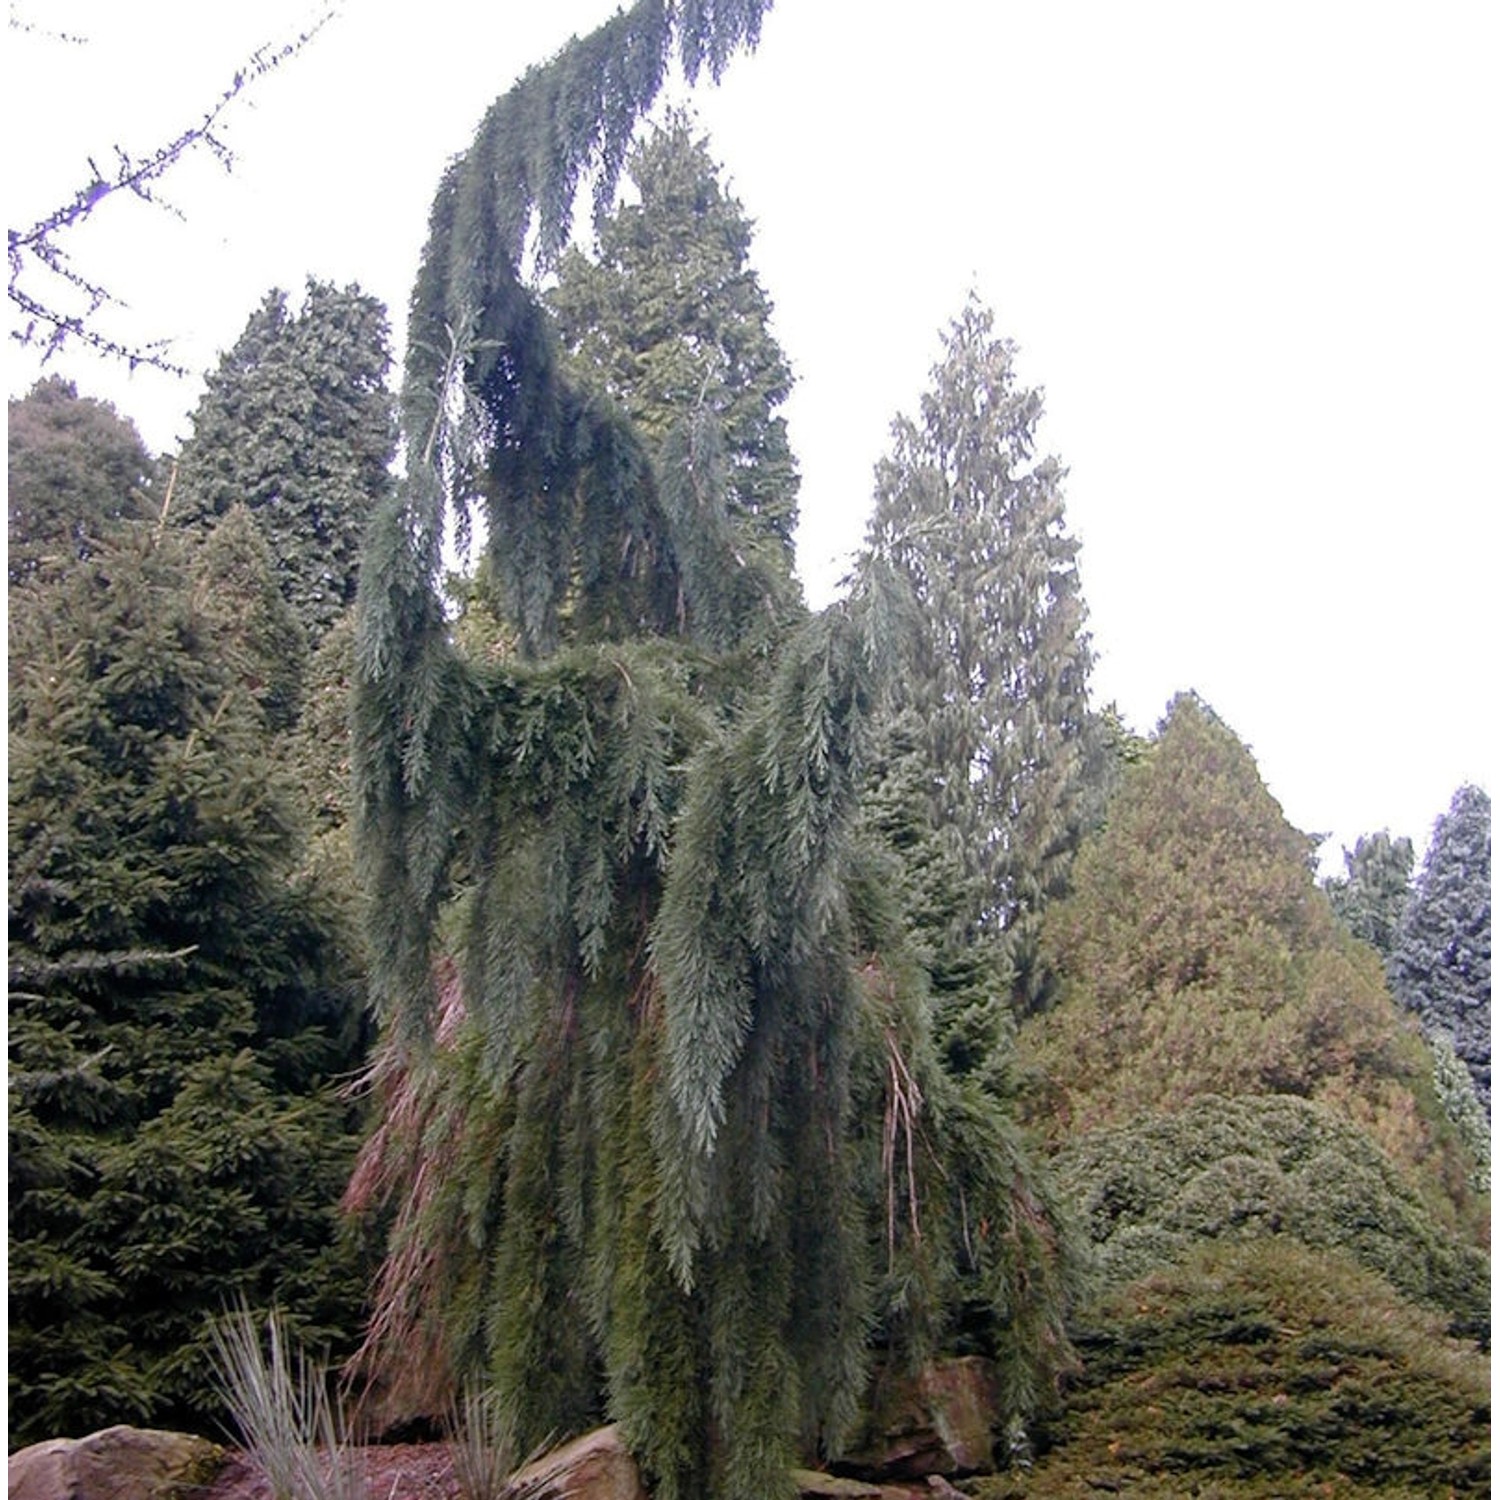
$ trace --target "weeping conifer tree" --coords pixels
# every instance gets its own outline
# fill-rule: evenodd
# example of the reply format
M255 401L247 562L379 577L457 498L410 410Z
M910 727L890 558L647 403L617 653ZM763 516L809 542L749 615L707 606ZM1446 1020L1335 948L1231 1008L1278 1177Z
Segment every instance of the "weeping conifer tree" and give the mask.
M696 463L709 446L645 441L613 394L568 378L551 322L515 272L530 226L543 259L560 247L581 164L593 162L607 191L674 49L691 74L754 39L761 6L635 5L500 99L440 186L414 302L403 404L409 476L373 526L361 576L355 708L356 846L370 899L372 985L384 1033L385 1118L350 1188L354 1202L390 1201L395 1221L364 1368L386 1392L432 1409L441 1392L411 1388L412 1377L487 1375L523 1445L614 1418L660 1497L790 1494L789 1460L836 1449L856 1418L873 1337L914 1358L945 1337L952 1308L981 1305L1015 1412L1035 1404L1066 1353L1060 1322L1066 1262L1023 1153L994 1102L950 1085L932 1053L920 980L855 821L866 740L894 608L874 566L850 599L809 620L777 608L774 644L748 648L740 603L726 466ZM487 532L483 572L509 648L473 658L453 644L436 587L442 529L478 510Z

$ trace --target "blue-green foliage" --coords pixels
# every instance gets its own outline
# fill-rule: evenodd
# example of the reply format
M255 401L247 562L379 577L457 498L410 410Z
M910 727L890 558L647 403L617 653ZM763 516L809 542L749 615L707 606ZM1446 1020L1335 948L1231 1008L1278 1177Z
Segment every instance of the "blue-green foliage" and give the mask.
M847 601L808 621L796 606L784 567L758 566L743 546L760 501L728 451L729 423L668 402L650 415L564 358L556 331L515 270L528 224L538 222L543 260L559 247L580 161L596 160L609 183L666 47L713 69L753 33L761 7L639 5L567 50L498 102L439 188L416 292L402 412L409 458L404 488L377 516L363 562L355 702L356 844L371 900L372 991L384 1026L384 1122L356 1177L356 1201L395 1200L395 1222L364 1365L418 1409L441 1409L444 1383L485 1371L523 1444L614 1416L660 1497L783 1494L792 1455L835 1452L859 1406L873 1337L907 1358L951 1331L950 1313L970 1303L985 1343L1006 1360L1014 1409L1034 1407L1067 1353L1060 1323L1067 1274L1050 1214L994 1094L947 1087L932 1047L923 974L904 957L904 921L878 913L871 850L856 822L870 720L895 628L888 581L874 565ZM436 589L443 528L481 518L485 554L469 602L494 628L449 627ZM786 521L785 472L764 476L771 528Z
M1489 796L1479 787L1465 786L1456 791L1448 812L1437 820L1429 850L1402 918L1388 969L1396 998L1418 1015L1425 1033L1447 1035L1470 1071L1476 1092L1488 1116L1490 1102L1491 933L1491 809Z

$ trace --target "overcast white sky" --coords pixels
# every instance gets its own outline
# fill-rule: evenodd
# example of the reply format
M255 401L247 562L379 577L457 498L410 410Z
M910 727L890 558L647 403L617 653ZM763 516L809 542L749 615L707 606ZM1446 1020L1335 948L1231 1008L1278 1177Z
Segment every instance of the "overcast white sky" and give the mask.
M1095 691L1146 732L1178 689L1197 688L1249 744L1293 824L1331 835L1325 865L1360 833L1386 826L1419 842L1464 780L1494 789L1494 432L1500 392L1498 13L1487 0L1414 4L1068 0L835 5L823 0L778 0L757 51L693 97L716 154L758 228L753 255L800 383L787 411L803 474L801 566L813 602L827 600L862 533L874 467L895 412L915 406L945 325L972 286L1020 348L1020 375L1048 396L1041 443L1070 466L1067 498L1098 655ZM112 201L68 242L77 264L131 304L110 327L128 339L173 338L172 356L196 371L211 366L270 287L352 279L387 302L398 339L437 175L513 77L610 13L608 1L346 0L311 46L233 107L223 131L238 157L230 176L205 159L176 169L163 186L184 217ZM139 155L199 117L255 45L289 36L318 11L301 0L218 7L190 0L11 0L5 55L7 223L20 227L71 192L118 145ZM51 366L132 418L156 452L179 442L200 385L69 356ZM12 395L36 379L36 363L12 347L6 371Z

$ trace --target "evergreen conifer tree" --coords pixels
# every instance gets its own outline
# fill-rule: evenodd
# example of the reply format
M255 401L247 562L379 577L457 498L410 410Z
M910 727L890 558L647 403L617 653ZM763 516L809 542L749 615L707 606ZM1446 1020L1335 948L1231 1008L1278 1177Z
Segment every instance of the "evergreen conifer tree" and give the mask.
M698 531L728 530L744 597L711 613L731 615L762 602L796 597L791 565L798 479L783 419L775 412L791 390L791 369L769 330L770 304L748 259L752 229L740 204L723 189L704 141L693 136L688 118L676 113L635 151L628 168L640 201L622 205L600 223L596 260L571 247L559 263L557 284L547 299L570 357L569 369L622 405L647 445L663 488L687 482L689 493L673 497L673 509L697 516ZM700 595L717 580L705 577L693 580ZM695 528L683 527L680 538L692 540Z
M351 1062L355 1019L330 961L324 921L313 894L289 882L296 842L289 801L269 755L263 711L241 676L239 648L220 638L182 539L144 527L98 544L64 577L12 597L10 709L10 1405L12 1441L84 1432L122 1419L207 1427L215 1418L206 1322L238 1295L262 1307L274 1298L321 1338L353 1319L360 1291L337 1243L334 1204L351 1141L345 1107L326 1085Z
M1045 1108L1051 1133L1078 1135L1154 1113L1179 1111L1201 1096L1290 1094L1321 1102L1366 1130L1448 1220L1470 1202L1464 1155L1431 1095L1431 1057L1402 1021L1384 983L1377 955L1338 925L1312 879L1312 840L1288 825L1241 741L1200 699L1186 694L1174 700L1146 757L1128 772L1103 827L1079 850L1070 896L1048 909L1042 949L1062 977L1061 1004L1020 1032L1023 1055L1048 1079Z
M949 329L918 417L895 420L891 454L877 466L875 507L867 544L907 583L924 622L897 691L897 707L923 726L920 751L929 769L933 821L965 868L974 900L954 917L961 942L985 941L1010 965L1022 1010L1040 1003L1044 982L1034 963L1037 926L1046 900L1061 892L1085 811L1084 758L1088 732L1087 677L1092 663L1076 566L1077 543L1066 531L1058 460L1033 457L1043 398L1015 379L1013 346L993 333L993 314L972 299Z
M171 508L171 519L184 525L209 525L239 504L253 515L271 552L278 585L313 644L355 598L360 549L371 512L389 488L395 436L390 397L384 385L390 361L384 308L354 287L340 289L310 279L301 308L293 310L284 291L270 292L213 373L193 417L193 432L180 457Z
M924 991L856 822L868 730L890 627L878 565L853 598L746 651L782 580L738 556L734 526L703 526L702 515L732 517L729 468L652 442L613 395L576 369L515 269L534 218L543 261L560 249L579 162L597 156L611 190L631 128L660 81L638 62L679 48L691 72L753 37L761 6L704 9L636 6L530 75L495 106L439 188L417 291L402 408L409 477L375 521L361 575L355 711L356 846L370 896L372 986L385 1032L386 1114L352 1188L357 1201L395 1200L395 1224L367 1358L382 1375L410 1371L414 1350L451 1378L486 1370L523 1444L613 1416L661 1497L790 1495L792 1455L836 1450L859 1408L874 1328L896 1357L916 1357L964 1314L1002 1364L1009 1412L1034 1408L1067 1355L1061 1322L1067 1268L1054 1217L994 1096L952 1084L932 1052ZM482 505L491 608L502 625L480 656L455 646L436 590L444 520ZM765 606L740 610L741 583Z
M1335 913L1355 937L1370 944L1387 963L1393 956L1400 921L1409 902L1414 853L1410 839L1392 837L1384 830L1357 839L1354 850L1344 849L1345 875L1324 882Z
M75 385L57 376L39 381L23 399L8 402L8 576L13 585L33 576L45 562L58 569L84 558L117 520L143 518L156 512L151 493L154 465L136 429L107 403L79 396Z
M259 707L271 732L281 732L294 723L299 713L303 676L307 658L307 641L300 623L277 586L270 551L257 525L245 506L235 506L212 528L191 561L197 592L217 645L242 686Z
M1426 1034L1446 1034L1470 1073L1487 1116L1490 1106L1491 942L1491 802L1484 790L1471 785L1458 788L1447 812L1437 820L1423 866L1401 920L1390 962L1391 987L1402 1004L1416 1013Z

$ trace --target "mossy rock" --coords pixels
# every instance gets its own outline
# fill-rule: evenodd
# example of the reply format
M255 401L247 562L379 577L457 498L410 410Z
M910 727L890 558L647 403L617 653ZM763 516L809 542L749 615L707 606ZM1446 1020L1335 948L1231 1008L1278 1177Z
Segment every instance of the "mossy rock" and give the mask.
M1316 1252L1285 1238L1201 1245L1180 1265L1137 1279L1086 1314L1076 1336L1085 1369L1058 1422L1040 1436L1048 1448L1031 1469L966 1484L967 1492L988 1500L1111 1492L1173 1497L1489 1495L1490 1395L1488 1357L1443 1333L1441 1319L1402 1302L1385 1283L1339 1252Z

